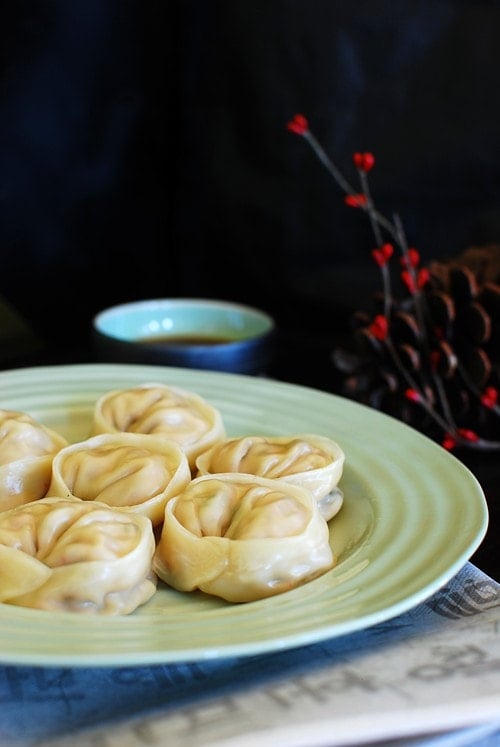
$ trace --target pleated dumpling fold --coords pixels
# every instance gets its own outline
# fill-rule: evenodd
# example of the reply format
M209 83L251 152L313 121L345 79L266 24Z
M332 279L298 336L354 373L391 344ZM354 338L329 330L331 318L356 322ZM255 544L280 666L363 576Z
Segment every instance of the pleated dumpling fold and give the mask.
M201 476L193 479L186 489L167 504L164 523L153 562L153 569L161 580L179 591L193 591L197 589L232 602L247 602L275 595L291 589L324 573L334 565L334 557L329 541L329 528L310 492L304 488L281 481L234 473Z
M51 611L66 611L90 614L121 615L130 613L150 599L156 589L157 579L151 567L155 546L153 528L149 519L101 504L51 497L46 498L0 513L0 565L3 569L0 575L0 601L8 604Z
M92 427L92 435L109 432L128 432L159 435L170 439L179 444L187 456L190 468L194 469L196 457L226 435L221 413L201 396L193 392L177 387L153 383L146 383L129 388L109 391L98 399L94 408Z
M317 502L324 517L329 521L340 509L343 502L343 494L337 486L342 475L345 459L344 452L338 443L327 437L314 434L296 434L298 435L272 437L268 436L250 435L225 439L212 447L196 459L197 475L236 472L256 475L273 479L282 479L290 483L304 487L311 491Z
M0 413L0 512L45 497L50 482L52 461L56 453L68 443L63 436L40 423L28 413L2 409Z
M51 496L70 497L86 501L96 501L148 517L155 526L162 522L167 501L183 489L192 478L187 458L179 445L172 441L151 435L128 433L105 433L69 445L61 450L53 460L51 481L48 492Z

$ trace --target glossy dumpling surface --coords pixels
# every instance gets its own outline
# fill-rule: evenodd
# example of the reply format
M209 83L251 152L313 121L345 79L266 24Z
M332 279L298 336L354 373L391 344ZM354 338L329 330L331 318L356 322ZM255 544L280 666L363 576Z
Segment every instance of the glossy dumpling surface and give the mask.
M53 496L77 498L86 501L98 501L111 506L145 515L156 525L162 522L166 503L191 481L191 472L186 455L178 444L170 440L151 435L126 433L108 433L92 437L84 441L71 444L60 451L53 460L51 481L48 493Z
M47 497L0 514L0 562L5 571L0 576L0 602L45 610L67 611L92 614L128 614L147 601L155 593L157 580L151 568L155 545L152 523L143 516L131 514L97 503L90 503L69 499Z
M345 458L344 452L338 443L326 437L313 434L301 434L290 436L268 437L252 435L227 439L215 445L197 458L196 464L199 475L232 472L237 472L262 476L271 479L283 479L291 483L305 487L313 494L325 518L329 520L337 513L342 504L343 495L337 486L342 475Z
M163 581L180 591L200 590L233 602L246 602L271 596L291 589L323 573L334 565L334 558L329 542L329 528L309 491L285 482L241 474L230 473L195 478L182 493L167 504L164 523L153 563L154 570Z
M195 460L197 456L218 441L225 437L225 429L220 412L203 398L196 393L176 387L153 383L140 385L126 389L114 390L106 393L99 398L95 405L92 429L92 434L111 432L126 432L161 435L173 440L180 445L188 458L191 469L194 469Z
M27 413L9 410L0 410L0 512L44 497L50 484L52 460L56 453L67 444L66 440L59 434L40 423Z

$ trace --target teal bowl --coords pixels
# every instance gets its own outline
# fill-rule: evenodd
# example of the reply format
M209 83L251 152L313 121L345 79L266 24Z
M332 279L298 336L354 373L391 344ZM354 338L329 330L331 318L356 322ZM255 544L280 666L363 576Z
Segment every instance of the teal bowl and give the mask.
M129 302L102 310L92 319L92 347L99 361L155 364L256 375L265 373L272 359L276 329L275 321L270 315L260 309L237 303L208 299L155 299Z

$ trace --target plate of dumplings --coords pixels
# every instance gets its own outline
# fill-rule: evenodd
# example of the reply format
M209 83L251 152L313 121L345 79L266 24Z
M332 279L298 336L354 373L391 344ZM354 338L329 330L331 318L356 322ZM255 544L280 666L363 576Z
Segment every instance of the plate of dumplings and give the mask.
M54 666L121 666L252 655L302 646L355 631L392 618L428 598L460 570L481 543L489 518L483 491L472 473L447 451L397 419L336 395L262 377L155 366L115 364L77 364L29 368L0 372L0 661L8 663Z

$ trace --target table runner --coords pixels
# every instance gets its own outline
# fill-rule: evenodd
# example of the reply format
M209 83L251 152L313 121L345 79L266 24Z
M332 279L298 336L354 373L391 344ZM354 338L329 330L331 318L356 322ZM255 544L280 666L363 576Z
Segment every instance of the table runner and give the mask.
M0 668L0 744L16 747L148 747L178 746L271 747L331 747L405 738L394 744L426 744L460 729L461 740L500 735L500 585L471 564L467 563L461 571L431 598L402 615L360 631L304 647L255 656L138 667L86 668L7 666Z

